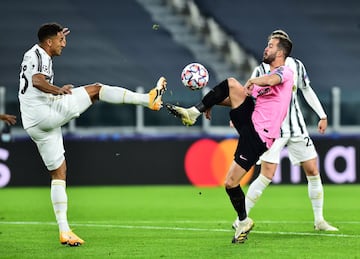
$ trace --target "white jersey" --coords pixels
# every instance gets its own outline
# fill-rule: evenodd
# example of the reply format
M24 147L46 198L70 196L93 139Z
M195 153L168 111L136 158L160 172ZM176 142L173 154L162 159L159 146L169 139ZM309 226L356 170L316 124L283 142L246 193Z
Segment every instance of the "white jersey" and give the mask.
M47 81L51 84L53 84L53 79L54 75L52 67L52 58L36 43L32 48L25 53L22 61L20 75L20 80L18 96L20 103L20 108L23 125L25 129L29 128L35 125L45 119L48 113L46 111L50 108L47 104L49 98L52 94L42 92L32 85L32 76L39 73L45 75Z
M288 66L293 70L294 74L294 84L292 93L291 102L289 107L288 112L281 126L281 133L280 137L291 137L295 136L308 135L308 133L304 119L299 104L297 96L297 89L301 90L303 94L305 99L312 108L318 115L321 118L325 118L326 116L321 104L316 95L312 89L310 85L310 81L307 74L304 66L301 61L292 57L287 57L285 63ZM257 77L266 74L270 72L270 65L263 63L255 68L252 74L252 77Z

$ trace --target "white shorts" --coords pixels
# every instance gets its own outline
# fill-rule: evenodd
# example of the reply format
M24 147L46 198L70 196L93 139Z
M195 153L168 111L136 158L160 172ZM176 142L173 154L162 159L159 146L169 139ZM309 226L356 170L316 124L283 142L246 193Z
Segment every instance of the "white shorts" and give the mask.
M264 153L260 158L261 161L278 164L280 163L280 154L283 148L287 146L290 161L294 165L299 165L300 163L317 157L317 153L312 140L308 135L303 135L301 136L280 138L276 139L271 148Z
M65 159L64 154L64 147L61 127L75 117L79 117L81 113L85 111L92 103L88 94L84 87L73 88L71 95L67 95L55 96L48 102L49 106L48 113L46 117L47 119L30 128L26 129L27 132L32 139L36 144L43 161L48 170L51 171L59 168Z

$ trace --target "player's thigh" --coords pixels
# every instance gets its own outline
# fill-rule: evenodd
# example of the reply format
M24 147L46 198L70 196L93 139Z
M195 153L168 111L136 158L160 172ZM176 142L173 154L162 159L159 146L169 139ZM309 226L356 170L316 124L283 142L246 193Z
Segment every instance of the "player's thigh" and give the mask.
M275 164L279 164L280 160L280 155L281 151L287 143L289 138L279 138L275 140L273 144L260 158L261 161L265 161L266 162Z
M232 78L228 78L229 94L230 99L232 108L236 108L237 107L243 103L247 96L245 89L236 79Z
M39 128L47 131L64 125L72 119L80 116L80 114L84 112L92 103L86 90L82 87L79 87L72 90L72 94L65 95L59 96L55 96L50 103L50 111L49 115L47 119L39 123Z
M293 137L288 141L287 146L290 160L293 165L299 165L300 163L317 157L317 153L314 145L312 139L308 136L299 136L297 137Z
M255 130L252 124L247 125L243 125L239 130L240 137L239 138L238 144L235 151L234 157L234 161L240 166L248 172L255 163L256 163L259 158L267 149L266 145L261 139L258 134Z
M77 107L77 111L80 115L81 114L89 108L92 104L92 102L88 92L85 88L86 87L79 87L74 89L72 94L75 98L70 101L73 102L69 105L73 105Z
M64 148L63 141L62 132L60 127L48 131L44 131L35 126L27 129L29 135L36 144L41 157L45 165L49 171L51 171L59 168L64 160L65 159L64 154Z

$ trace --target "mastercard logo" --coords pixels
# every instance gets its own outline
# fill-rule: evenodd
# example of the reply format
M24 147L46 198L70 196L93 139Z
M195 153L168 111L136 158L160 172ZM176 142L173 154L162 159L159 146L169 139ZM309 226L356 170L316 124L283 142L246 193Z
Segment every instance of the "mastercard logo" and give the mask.
M199 187L224 186L224 182L229 168L234 159L234 153L236 149L238 139L226 139L219 142L209 139L202 139L195 142L190 146L185 155L184 164L185 172L187 177L192 184ZM254 172L254 167L252 167L245 176L241 179L240 184L242 186L246 185L251 179Z

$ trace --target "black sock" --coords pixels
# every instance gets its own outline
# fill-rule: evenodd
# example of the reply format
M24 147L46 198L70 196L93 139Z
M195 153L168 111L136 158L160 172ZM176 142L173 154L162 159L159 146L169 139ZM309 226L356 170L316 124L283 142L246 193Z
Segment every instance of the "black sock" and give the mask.
M226 191L230 198L230 200L234 208L238 215L239 219L240 220L244 220L247 216L245 206L245 195L243 191L240 186L241 185L236 186L236 187L229 189L226 188Z
M207 109L207 107L201 102L198 104L194 106L202 113L206 111Z
M227 79L217 85L212 89L205 95L200 103L195 106L200 112L203 112L209 108L221 102L229 96L229 92L228 81Z

